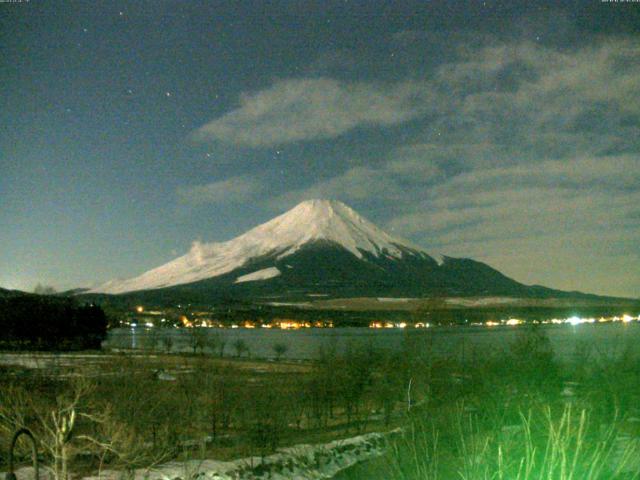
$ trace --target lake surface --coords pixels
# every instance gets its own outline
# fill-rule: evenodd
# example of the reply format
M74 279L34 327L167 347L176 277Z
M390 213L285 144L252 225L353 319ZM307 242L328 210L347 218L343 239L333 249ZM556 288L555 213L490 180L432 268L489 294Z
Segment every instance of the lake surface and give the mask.
M270 358L275 357L274 345L281 344L287 346L283 358L294 359L314 359L322 349L334 349L339 352L352 347L367 347L397 351L407 348L430 349L434 354L459 357L471 361L475 355L492 350L507 350L511 342L526 331L529 326L506 326L488 327L461 326L457 327L435 327L423 329L317 328L291 330L269 329L223 329L219 328L203 329L207 335L225 342L224 356L236 355L234 343L241 339L247 345L249 357ZM615 357L629 349L640 353L640 322L623 322L574 325L543 325L538 327L547 335L558 359L568 361L575 357L577 352L590 348L592 355L600 357ZM191 351L191 329L151 329L139 328L119 328L110 330L104 347L119 349L150 349L155 340L157 350L163 350L162 336L170 335L172 339L172 351Z

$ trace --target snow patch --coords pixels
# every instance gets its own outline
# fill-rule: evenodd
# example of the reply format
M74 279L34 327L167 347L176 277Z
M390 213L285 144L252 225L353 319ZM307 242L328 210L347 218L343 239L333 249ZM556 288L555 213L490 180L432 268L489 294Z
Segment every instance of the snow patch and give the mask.
M382 297L378 297L377 300L378 302L389 303L406 303L414 299L410 298L400 298Z
M438 254L430 254L431 258L435 260L438 265L439 266L443 265L445 261L446 257L444 255Z
M503 304L508 304L515 303L520 299L509 297L491 297L469 298L464 298L454 297L445 299L445 303L456 305L465 306L469 307L490 305Z
M313 305L309 302L268 302L267 305L274 306L285 306L290 307L288 306L297 307L309 307Z
M333 478L337 473L360 462L383 455L386 445L386 437L399 434L401 430L397 429L386 434L378 433L370 433L342 440L338 440L323 444L302 444L280 449L276 453L263 457L250 457L231 461L197 460L182 462L172 462L148 469L137 469L131 473L131 480L165 480L197 478L203 478L207 480L257 479L270 480L283 480L287 479L314 480ZM86 477L82 480L117 480L123 477L124 472L112 470L103 470L99 477Z
M249 274L243 275L237 278L234 283L240 283L260 280L264 280L276 277L281 274L278 268L274 267L270 267L264 269L253 272Z

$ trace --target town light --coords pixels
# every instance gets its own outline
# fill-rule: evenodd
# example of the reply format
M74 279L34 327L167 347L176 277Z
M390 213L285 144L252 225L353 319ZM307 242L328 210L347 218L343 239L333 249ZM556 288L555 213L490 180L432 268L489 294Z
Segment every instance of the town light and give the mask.
M572 317L567 318L566 322L570 324L575 326L576 325L583 323L583 320L580 318L576 316L572 316Z

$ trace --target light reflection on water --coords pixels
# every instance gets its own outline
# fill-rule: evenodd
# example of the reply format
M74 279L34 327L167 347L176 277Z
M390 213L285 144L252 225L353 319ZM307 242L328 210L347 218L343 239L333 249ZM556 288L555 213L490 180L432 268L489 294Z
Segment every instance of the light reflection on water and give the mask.
M207 334L225 340L225 356L235 355L234 342L240 339L245 342L252 357L267 358L274 356L273 345L280 343L288 346L284 357L292 359L308 359L316 357L321 350L334 349L339 352L351 347L360 346L397 351L407 348L427 349L438 355L467 357L470 361L476 353L508 349L510 343L528 326L490 328L476 327L438 327L426 330L400 329L387 329L379 330L363 327L287 330L265 329L222 329L218 328L204 329ZM618 356L627 350L640 351L640 324L635 323L619 323L568 325L545 325L538 327L546 333L558 359L571 360L578 351L590 350L592 355L602 357ZM149 348L152 338L156 337L156 349L160 351L164 348L161 341L162 335L171 335L173 342L172 351L191 351L189 329L150 329L137 327L112 329L109 333L104 347L126 349Z

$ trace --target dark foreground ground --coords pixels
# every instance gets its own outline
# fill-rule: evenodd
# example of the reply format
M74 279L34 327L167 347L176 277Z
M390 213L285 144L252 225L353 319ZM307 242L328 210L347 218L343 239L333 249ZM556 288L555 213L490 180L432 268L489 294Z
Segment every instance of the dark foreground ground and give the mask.
M344 352L325 351L309 362L262 361L191 354L145 354L1 355L0 460L6 469L6 453L11 432L22 425L32 428L40 442L41 461L55 469L58 478L91 474L103 468L129 470L174 460L221 459L268 455L284 446L302 443L321 443L370 431L385 431L400 427L403 433L389 437L385 455L342 472L338 478L467 479L627 479L639 477L640 401L640 357L631 350L609 358L587 346L577 347L571 362L558 361L543 330L522 328L507 349L479 351L463 360L434 354L426 343L408 342L401 351L391 353L361 346ZM26 445L18 445L19 459L27 461Z

